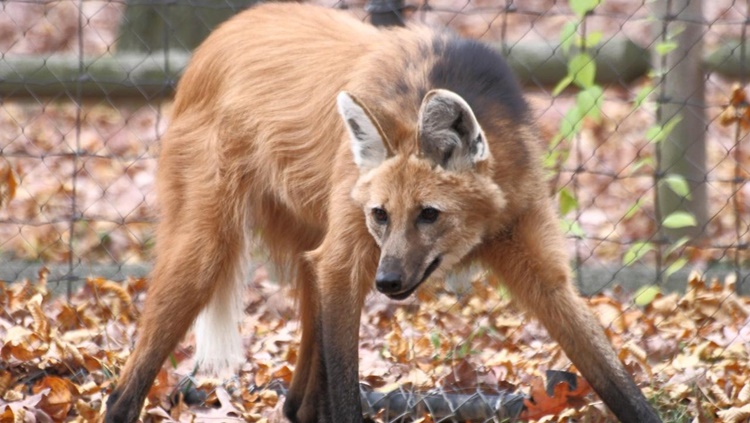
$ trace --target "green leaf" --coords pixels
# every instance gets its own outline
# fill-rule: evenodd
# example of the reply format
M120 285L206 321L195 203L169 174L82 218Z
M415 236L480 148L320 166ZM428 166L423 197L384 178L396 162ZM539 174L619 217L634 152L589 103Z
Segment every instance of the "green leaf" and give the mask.
M434 349L439 350L441 343L439 335L437 332L432 332L430 338L431 343L434 348Z
M584 48L588 48L595 47L600 42L603 37L603 33L600 31L595 31L587 34L585 40L580 38L576 39L576 43L578 47Z
M593 58L588 53L579 53L570 59L568 66L568 76L573 76L573 83L584 89L593 86L596 73L596 64Z
M576 39L576 33L578 26L578 22L567 22L563 27L560 34L560 47L563 53L567 54L569 51L572 44Z
M498 283L496 286L496 291L501 299L510 299L510 293L506 287L503 283Z
M663 56L669 53L674 50L678 47L677 43L673 41L664 41L656 44L654 47L658 55Z
M552 96L557 96L574 81L574 77L570 75L565 76L562 80L558 82L552 91Z
M645 134L645 137L648 142L657 143L663 139L661 126L652 126L647 129L647 130Z
M644 166L649 165L653 165L654 161L652 157L643 157L634 162L631 169L631 175L634 174Z
M578 93L576 97L576 103L582 115L590 118L597 123L599 123L601 119L601 107L603 100L603 92L602 88L596 85L594 85Z
M560 211L561 215L565 215L571 211L575 210L578 205L578 201L569 189L566 187L560 190L559 195L559 203Z
M460 345L457 355L458 353L458 358L464 358L468 357L471 352L471 346L469 342L465 342Z
M668 174L662 179L670 188L674 192L678 195L687 199L691 199L691 195L690 188L689 184L683 175L675 174Z
M654 64L655 67L651 69L647 72L647 77L651 79L659 79L668 74L669 70L670 69L664 69L660 68L657 64Z
M647 98L655 89L655 87L649 84L641 88L637 93L634 99L634 109L640 108L643 103Z
M651 303L661 291L659 287L654 285L646 285L638 289L634 295L634 300L635 304L641 307L645 307Z
M686 236L679 239L670 245L665 251L665 256L668 256L675 252L680 248L686 244L690 239L690 238Z
M639 260L649 252L654 250L654 245L650 242L645 241L641 241L633 244L626 252L623 257L623 265L628 266L634 263Z
M697 222L694 216L688 212L682 211L675 211L665 218L662 223L663 226L668 228L675 229L697 226Z
M559 157L559 153L554 150L548 150L548 151L543 160L543 164L545 168L550 169L554 168L557 163L557 158ZM562 135L558 134L553 139L551 143L554 145L555 144L555 140L562 139Z
M585 232L579 224L575 221L567 219L561 219L560 223L563 231L567 234L572 235L576 237L583 238L586 236Z
M684 258L685 257L681 257L676 260L665 270L664 274L664 278L667 279L673 274L681 269L688 263L688 259Z
M667 39L671 40L672 39L673 39L684 31L686 27L683 23L674 22L669 25L669 29L667 35Z
M569 4L574 13L581 18L591 11L600 4L601 0L570 0Z
M677 115L670 119L665 125L661 126L653 126L648 129L645 136L648 141L652 143L658 143L666 138L673 130L676 125L682 120L681 116Z
M637 200L628 210L623 217L625 219L630 219L641 207L641 201Z
M671 133L674 129L676 125L680 123L682 119L681 115L675 115L664 125L663 126L661 131L665 133L665 137Z
M575 134L579 132L582 125L582 117L579 108L576 106L569 109L563 117L560 123L560 127L559 134L565 139L571 139Z

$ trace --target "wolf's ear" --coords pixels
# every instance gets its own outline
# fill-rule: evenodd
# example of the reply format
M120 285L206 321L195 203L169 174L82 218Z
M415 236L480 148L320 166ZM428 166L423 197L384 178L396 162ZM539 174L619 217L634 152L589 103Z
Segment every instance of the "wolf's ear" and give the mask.
M463 98L449 90L437 89L429 92L425 95L419 112L418 133L420 154L448 170L466 170L473 169L476 163L489 159L489 150L486 138L471 108Z
M368 170L377 167L387 158L393 155L381 128L366 107L348 92L342 91L337 97L338 110L341 115L350 138L352 152L357 166L362 170Z

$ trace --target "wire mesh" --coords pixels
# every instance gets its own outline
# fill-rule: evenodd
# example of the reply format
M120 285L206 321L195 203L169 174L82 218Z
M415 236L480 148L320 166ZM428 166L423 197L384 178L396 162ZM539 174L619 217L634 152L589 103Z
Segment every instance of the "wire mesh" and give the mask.
M750 120L746 98L748 3L725 0L701 3L697 14L684 14L690 2L673 0L646 1L606 0L581 18L568 1L421 0L408 3L403 10L403 20L449 28L461 35L491 43L508 57L534 110L540 141L549 147L545 163L550 175L550 194L559 201L562 226L568 235L578 289L589 295L614 290L625 305L607 309L602 320L637 357L638 334L627 330L625 321L638 314L638 306L614 286L621 285L631 292L648 284L700 294L704 288L687 282L690 269L733 281L721 294L713 315L723 312L750 290L750 206L750 151L746 144ZM35 276L41 266L51 269L48 281L70 297L75 286L91 275L114 279L147 275L157 206L152 187L160 138L169 123L171 96L192 49L222 20L255 3L251 1L6 0L0 4L0 249L0 279L10 282ZM387 368L368 369L369 381L378 387L398 374L415 385L478 385L488 373L495 380L532 373L514 367L518 356L497 351L510 348L508 340L530 342L544 336L542 328L513 319L504 312L510 306L503 294L477 287L477 278L457 278L435 292L431 301L443 309L426 316L415 299L400 309L371 299L369 323L382 330L363 329L363 354L367 355L368 340L388 328L392 345L385 350ZM567 62L574 52L585 53L596 59L596 85L602 90L598 117L574 115L580 88L555 89L568 74ZM534 354L547 368L569 368L569 363L559 350L540 348ZM316 1L323 6L345 9L364 20L369 14L362 1ZM446 365L414 373L421 360L439 355ZM699 84L684 82L684 62L698 67ZM669 127L675 115L694 128L686 133ZM685 153L666 164L664 155L670 145ZM478 321L458 322L450 314L481 316ZM268 288L263 300L274 299L281 288ZM598 297L594 305L606 309L607 297ZM667 224L675 209L685 212ZM664 317L654 328L671 324ZM256 353L269 344L259 340ZM748 323L735 329L746 334ZM699 336L702 319L692 336ZM681 38L687 30L694 38Z

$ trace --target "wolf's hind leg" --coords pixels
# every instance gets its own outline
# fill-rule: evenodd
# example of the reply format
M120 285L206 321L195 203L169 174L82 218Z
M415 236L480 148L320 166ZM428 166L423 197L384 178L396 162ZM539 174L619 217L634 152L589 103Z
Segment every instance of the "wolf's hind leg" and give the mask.
M174 184L160 193L163 204L163 216L158 228L156 262L140 322L136 346L120 376L117 387L108 400L106 421L131 423L137 420L147 393L164 361L183 337L202 309L212 303L212 299L218 292L225 300L233 296L228 293L235 293L237 284L243 282L242 272L246 258L246 226L244 196L229 189L226 184L198 182L205 179L195 178L189 186L179 185L187 180L170 173L170 156L162 160L160 172L161 184ZM212 321L209 325L219 325L214 330L238 330L235 322ZM212 316L231 316L232 313L213 313ZM216 307L236 307L229 304L215 304ZM236 360L244 357L232 357Z
M318 343L319 319L319 293L309 263L300 260L296 277L297 294L299 304L302 335L300 348L291 386L284 407L284 414L291 421L297 423L310 423L317 422L320 389L319 382L321 375L321 360Z

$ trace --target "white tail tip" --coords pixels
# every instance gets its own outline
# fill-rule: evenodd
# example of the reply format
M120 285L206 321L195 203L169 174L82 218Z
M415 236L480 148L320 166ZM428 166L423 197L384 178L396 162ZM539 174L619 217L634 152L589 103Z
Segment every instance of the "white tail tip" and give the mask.
M239 325L243 316L242 291L244 284L243 277L238 276L232 286L217 290L211 301L199 315L194 325L194 330L196 337L196 349L195 358L201 370L214 375L224 375L237 370L245 361L245 355Z

